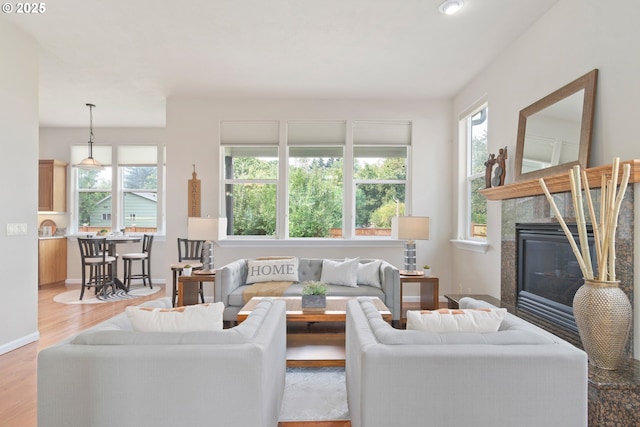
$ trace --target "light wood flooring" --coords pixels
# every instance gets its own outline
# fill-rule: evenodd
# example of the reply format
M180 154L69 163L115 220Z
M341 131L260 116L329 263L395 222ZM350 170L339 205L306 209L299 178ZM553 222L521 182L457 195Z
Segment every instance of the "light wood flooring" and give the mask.
M158 298L164 294L164 290L149 296L126 301L98 304L70 305L53 302L54 296L66 290L64 285L43 287L39 292L38 311L38 327L40 334L40 340L0 356L0 427L37 427L36 359L38 351L52 345L61 340L123 312L127 305L137 305L145 301ZM327 421L325 422L281 422L278 427L350 427L350 421Z

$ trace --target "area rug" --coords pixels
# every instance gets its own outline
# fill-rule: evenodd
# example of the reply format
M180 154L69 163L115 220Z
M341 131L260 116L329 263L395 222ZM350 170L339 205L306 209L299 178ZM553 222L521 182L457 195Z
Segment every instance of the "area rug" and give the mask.
M117 289L115 293L110 292L105 296L100 295L96 296L92 287L87 289L86 288L83 300L79 300L81 287L79 286L67 286L69 290L59 294L54 297L55 302L67 304L92 304L103 303L126 300L133 299L145 296L151 295L163 289L161 286L156 286L152 289L145 287L132 288L128 293L123 290Z
M346 397L345 373L344 368L332 367L321 367L319 368L287 368L286 375L284 398L280 415L280 421L288 421L341 420L350 419Z

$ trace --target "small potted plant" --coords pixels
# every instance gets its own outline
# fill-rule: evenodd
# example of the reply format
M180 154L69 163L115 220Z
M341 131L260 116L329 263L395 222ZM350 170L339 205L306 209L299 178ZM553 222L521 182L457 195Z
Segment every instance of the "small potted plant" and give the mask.
M302 292L302 308L322 308L326 307L326 297L328 290L327 285L321 282L315 281L309 281L304 284Z
M101 229L98 234L100 236L107 236L107 235L109 232L109 230L105 229Z
M423 268L424 276L426 277L430 277L431 275L431 269L430 265L426 264L422 266L424 267Z
M183 268L182 272L184 276L191 276L192 274L192 267L190 264L186 264Z

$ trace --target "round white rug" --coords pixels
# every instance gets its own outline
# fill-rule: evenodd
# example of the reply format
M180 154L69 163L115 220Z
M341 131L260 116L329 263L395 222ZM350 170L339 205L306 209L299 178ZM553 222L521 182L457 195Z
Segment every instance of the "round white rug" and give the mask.
M67 304L95 304L133 299L154 294L163 288L159 286L156 286L152 289L145 287L132 288L128 293L119 289L114 293L110 293L105 297L99 296L98 298L94 293L94 288L89 288L85 289L83 300L79 300L81 287L78 285L74 286L67 286L69 290L59 294L54 297L55 302Z

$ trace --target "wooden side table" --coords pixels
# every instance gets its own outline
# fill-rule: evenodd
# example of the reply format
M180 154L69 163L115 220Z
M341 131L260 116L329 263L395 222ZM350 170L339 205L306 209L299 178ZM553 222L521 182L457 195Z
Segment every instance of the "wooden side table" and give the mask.
M178 285L177 294L178 292L177 306L192 305L198 304L199 302L198 298L199 294L198 290L200 282L215 282L215 271L211 274L193 274L190 276L183 276L185 275L178 276Z
M434 276L426 277L423 275L416 276L400 275L400 295L401 317L401 324L406 323L406 318L404 308L403 293L404 283L419 283L420 291L420 303L419 310L435 310L439 308L439 278Z

